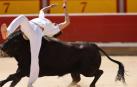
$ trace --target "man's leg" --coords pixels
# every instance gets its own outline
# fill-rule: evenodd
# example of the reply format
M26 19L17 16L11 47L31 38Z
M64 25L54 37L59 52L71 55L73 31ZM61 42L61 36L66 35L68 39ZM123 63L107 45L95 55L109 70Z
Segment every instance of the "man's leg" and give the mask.
M38 62L39 64L39 60L38 58L41 45L42 33L41 29L32 29L35 28L39 28L37 27L36 26L36 25L28 21L28 19L24 16L22 15L18 17L13 20L7 29L7 31L8 35L12 33L20 26L21 26L21 31L27 36L30 41L31 49L30 47L31 51L31 62L30 73L30 77L28 85L28 87L32 87L32 83L34 83L38 77L39 73L39 66Z
M28 87L32 87L32 84L35 82L39 75L39 57L38 59L39 55L39 52L41 47L41 43L42 37L36 36L37 37L33 37L30 39L31 53L31 61L30 72L30 76L29 80Z
M28 87L32 87L32 85L36 80L38 78L39 72L39 58L38 60L39 49L37 49L41 47L40 46L39 42L35 41L31 40L33 41L30 41L31 49L31 60L30 73L30 77L29 75L30 79L29 77Z
M39 58L39 53L41 46L42 37L42 33L41 29L37 29L40 27L38 27L34 24L30 22L29 22L32 28L33 29L28 28L24 29L26 26L21 26L24 27L24 28L20 30L28 37L28 38L30 42L31 59L30 72L30 77L29 75L30 79L29 77L28 87L32 87L32 84L35 82L39 75L39 60L38 56ZM29 37L28 35L29 32Z
M9 35L17 30L17 28L21 25L25 26L24 25L26 26L27 24L27 28L29 26L30 29L29 23L28 25L29 22L29 20L23 15L21 15L19 16L12 21L8 27L7 27L5 23L4 22L1 26L1 34L3 39L5 40L8 36Z
M36 25L28 21L28 19L24 16L22 15L15 20L12 22L16 23L17 21L17 20L21 23L17 23L16 25L13 25L9 26L7 30L11 33L12 32L16 30L12 30L12 27L18 28L17 27L18 24L19 25L21 30L28 38L30 42L31 59L30 72L30 76L28 84L28 87L32 87L32 85L36 80L38 78L39 72L39 59L38 59L40 47L41 47L42 31L39 29L35 29L38 28Z

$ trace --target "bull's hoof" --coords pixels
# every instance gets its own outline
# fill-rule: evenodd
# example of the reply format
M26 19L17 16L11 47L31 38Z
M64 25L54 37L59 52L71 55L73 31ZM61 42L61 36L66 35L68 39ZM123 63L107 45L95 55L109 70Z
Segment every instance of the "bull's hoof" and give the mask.
M27 86L30 87L34 87L32 86Z
M81 87L81 86L74 82L70 83L68 87Z
M72 86L68 86L71 87L82 87L79 85L74 85Z
M34 87L32 85L28 85L27 87Z
M95 85L90 85L90 87L95 87Z
M67 86L70 87L77 85L77 83L73 82L72 82Z
M14 86L9 86L12 87L16 87Z
M34 87L32 86L27 86L30 87Z
M0 87L4 86L3 85L1 80L0 83Z

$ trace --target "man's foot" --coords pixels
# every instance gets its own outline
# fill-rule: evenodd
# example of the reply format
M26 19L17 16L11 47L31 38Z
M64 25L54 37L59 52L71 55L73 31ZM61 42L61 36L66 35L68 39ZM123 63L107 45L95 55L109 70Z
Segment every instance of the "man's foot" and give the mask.
M4 22L1 26L1 32L2 38L3 40L7 39L8 35L7 28L7 26Z

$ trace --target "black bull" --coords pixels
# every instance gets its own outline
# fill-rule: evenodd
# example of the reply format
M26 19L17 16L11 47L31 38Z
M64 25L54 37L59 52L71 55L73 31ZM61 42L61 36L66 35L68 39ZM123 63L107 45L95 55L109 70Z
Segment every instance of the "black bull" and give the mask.
M95 77L91 84L90 83L90 87L95 87L95 84L100 77L103 73L103 70L100 70L99 68L101 64L101 55L99 51L100 51L109 59L113 62L119 65L119 68L116 79L119 80L125 81L124 76L124 67L122 63L113 59L112 59L100 48L95 44L88 42L63 42L56 39L51 38L47 37L43 37L42 41L42 45L39 56L39 60L40 70L39 77L46 76L52 76L56 75L58 76L62 76L65 74L66 74L70 73L73 80L72 83L76 83L80 81L80 74L81 74L87 77ZM8 77L7 79L0 82L0 87L1 87L6 83L9 81L12 81L10 87L14 87L21 79L22 77L29 76L30 68L30 48L29 41L24 39L21 32L17 32L13 34L9 36L9 37L2 45L1 49L5 52L10 56L14 57L18 63L18 68L16 72Z

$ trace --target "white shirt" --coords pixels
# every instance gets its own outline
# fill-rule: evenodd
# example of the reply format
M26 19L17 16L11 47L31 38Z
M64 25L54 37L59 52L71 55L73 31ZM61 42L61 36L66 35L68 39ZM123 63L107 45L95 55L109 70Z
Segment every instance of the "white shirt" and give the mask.
M31 20L30 21L38 25L44 29L43 31L43 35L47 35L47 36L51 37L60 32L59 26L57 25L56 25L46 18L45 19L45 15L43 11L40 11L39 16L38 18L35 18Z

